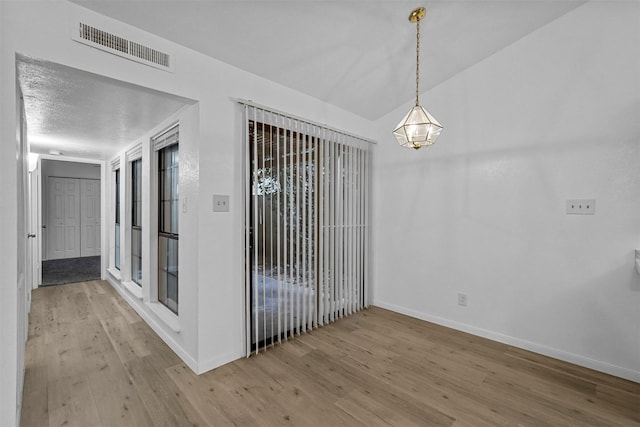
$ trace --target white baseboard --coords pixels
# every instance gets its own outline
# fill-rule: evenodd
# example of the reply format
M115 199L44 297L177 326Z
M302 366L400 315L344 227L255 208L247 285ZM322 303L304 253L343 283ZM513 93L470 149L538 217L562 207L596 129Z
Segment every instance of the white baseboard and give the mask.
M640 372L593 359L540 344L524 340L481 328L421 312L378 300L374 300L373 305L382 308L387 309L402 314L454 329L523 349L588 368L612 375L632 381L640 383Z
M243 357L241 353L232 352L234 353L229 353L204 361L199 364L199 370L196 374L201 374L216 368L223 365L234 361Z
M149 313L143 303L126 290L108 274L107 280L111 285L119 294L143 319L180 358L194 373L199 374L198 363L164 330L164 326L159 323L154 316Z

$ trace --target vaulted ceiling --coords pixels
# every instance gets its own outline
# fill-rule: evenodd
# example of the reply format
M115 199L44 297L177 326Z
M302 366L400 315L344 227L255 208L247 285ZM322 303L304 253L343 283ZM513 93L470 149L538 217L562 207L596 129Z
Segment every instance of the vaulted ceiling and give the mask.
M73 2L167 39L372 120L413 99L415 68L415 26L406 19L414 8L421 5L427 8L427 14L421 23L421 90L426 91L584 3L573 0L448 0L444 1L362 0L215 0L208 1L168 0L72 0Z

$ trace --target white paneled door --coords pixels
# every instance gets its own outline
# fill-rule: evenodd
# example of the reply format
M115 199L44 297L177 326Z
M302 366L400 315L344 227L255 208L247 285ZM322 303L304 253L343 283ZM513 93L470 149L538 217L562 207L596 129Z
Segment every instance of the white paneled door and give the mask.
M64 228L65 239L64 246L64 250L65 258L81 257L80 246L80 179L65 179L64 185L65 191L64 196L65 210L64 215L65 219Z
M50 177L48 181L47 212L47 260L85 256L100 255L100 217L99 210L100 197L99 180L68 178Z
M66 202L66 178L51 178L48 180L47 193L47 220L45 225L47 232L47 259L57 259L66 258L65 254L66 218L65 214Z
M100 233L101 229L100 206L100 180L80 179L80 194L81 208L80 212L81 236L81 256L95 256L100 255Z

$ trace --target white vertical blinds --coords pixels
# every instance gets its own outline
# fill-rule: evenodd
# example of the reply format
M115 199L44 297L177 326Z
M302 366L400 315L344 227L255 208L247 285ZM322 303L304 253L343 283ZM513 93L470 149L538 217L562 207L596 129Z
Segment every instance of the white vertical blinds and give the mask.
M247 356L276 343L353 313L368 305L366 288L368 281L369 229L368 224L369 154L370 141L243 101L245 117L245 232L247 339Z

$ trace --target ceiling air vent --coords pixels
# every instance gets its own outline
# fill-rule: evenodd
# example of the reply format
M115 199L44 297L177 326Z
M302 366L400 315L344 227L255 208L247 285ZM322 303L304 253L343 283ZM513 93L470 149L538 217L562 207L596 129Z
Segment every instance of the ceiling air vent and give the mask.
M171 55L145 45L100 29L94 26L80 22L72 34L72 38L77 41L106 51L140 63L168 71L173 71Z

